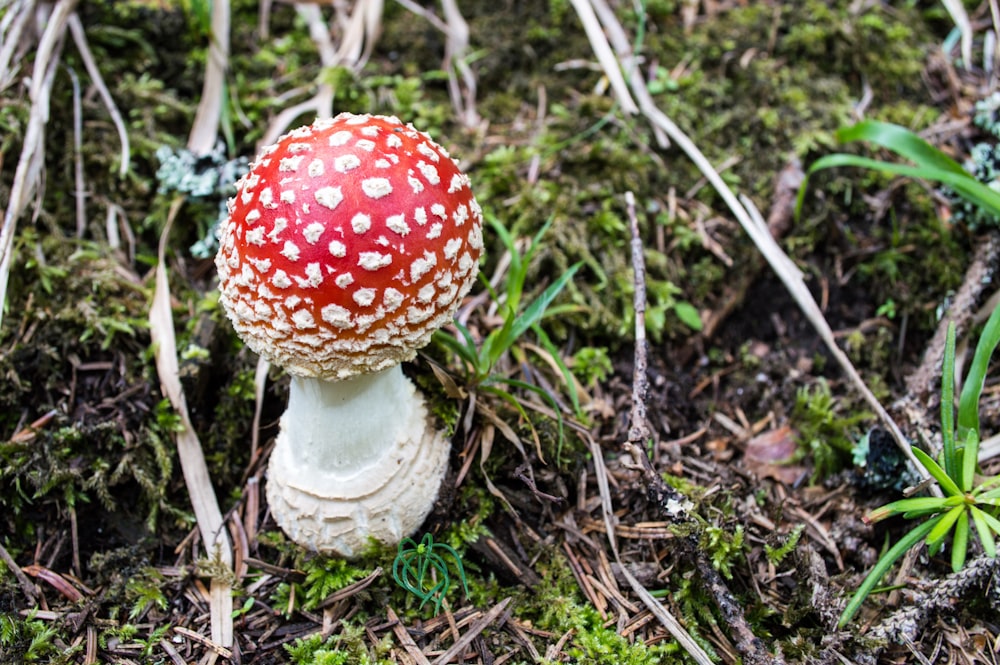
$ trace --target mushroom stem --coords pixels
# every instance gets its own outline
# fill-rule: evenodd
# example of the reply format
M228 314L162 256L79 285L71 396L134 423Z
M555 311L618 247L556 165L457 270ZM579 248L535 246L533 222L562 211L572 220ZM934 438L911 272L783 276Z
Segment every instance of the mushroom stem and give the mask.
M313 550L350 556L359 556L372 540L393 545L419 528L432 507L447 465L450 443L430 422L424 399L397 365L386 370L341 381L328 381L314 378L292 377L288 405L270 462L267 492L273 518L296 543Z
M294 455L337 480L353 477L381 458L385 452L393 447L405 431L420 425L423 418L413 421L421 401L414 398L415 390L412 384L402 373L400 365L387 370L338 381L292 376L287 409L281 425L288 434L290 445Z

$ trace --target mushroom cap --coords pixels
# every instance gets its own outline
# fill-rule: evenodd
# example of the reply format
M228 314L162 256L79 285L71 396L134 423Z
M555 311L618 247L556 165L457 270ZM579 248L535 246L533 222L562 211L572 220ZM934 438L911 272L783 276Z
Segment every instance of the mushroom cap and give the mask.
M216 257L222 304L238 334L252 350L295 375L337 380L376 371L413 358L435 330L449 322L475 280L482 243L482 212L470 189L469 181L446 151L425 134L393 117L344 113L289 132L262 150L228 203L229 215L220 228L220 249Z

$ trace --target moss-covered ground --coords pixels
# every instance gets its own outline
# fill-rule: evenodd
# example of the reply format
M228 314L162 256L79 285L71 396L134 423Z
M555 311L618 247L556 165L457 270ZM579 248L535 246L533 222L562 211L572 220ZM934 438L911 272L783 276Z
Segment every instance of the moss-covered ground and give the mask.
M785 662L988 662L1000 638L996 569L943 614L929 611L909 645L871 638L866 630L933 589L950 567L920 549L845 631L835 628L843 604L903 524L868 526L864 512L898 496L906 485L876 420L715 191L676 144L662 144L644 116L624 113L610 91L571 1L459 2L471 34L465 60L477 80L474 126L460 122L449 95L445 34L400 3L386 2L366 65L323 68L303 14L287 3L232 0L232 40L217 152L184 162L208 56L210 2L132 0L78 4L79 23L130 138L130 164L123 177L118 131L68 31L52 87L40 185L17 224L0 336L0 628L0 663L432 663L474 626L477 631L448 663L681 663L693 660L628 585L625 567L718 663L754 662L763 652ZM261 485L289 383L279 368L269 370L253 449L257 359L236 338L217 302L212 230L236 179L277 114L323 86L334 90L334 110L394 114L430 133L463 164L485 213L520 239L551 223L529 268L527 299L577 263L580 267L538 329L528 331L493 369L507 395L480 389L475 417L453 395L468 373L448 347L434 343L405 371L435 400L437 417L454 433L449 484L422 530L461 555L469 594L453 583L439 614L393 581L395 547L349 563L300 551L271 522ZM934 185L861 170L835 169L813 176L801 216L792 217L780 178L839 148L871 154L864 146L838 146L835 131L864 117L904 124L961 161L986 135L972 123L975 103L993 93L997 73L957 63L958 49L942 50L954 25L940 3L929 1L779 0L707 2L609 2L639 56L638 68L657 106L691 138L734 190L751 197L805 277L841 345L884 406L898 402L988 229L968 226ZM159 386L149 321L158 246L173 205L176 215L166 242L181 381L219 503L243 548L234 586L235 644L221 651L209 642L208 566L173 441L182 422ZM632 396L635 310L627 192L634 194L647 273L649 455L658 474L692 501L698 527L672 523L624 452ZM38 39L29 24L12 53L12 76L0 86L0 200L7 204L30 121L29 83ZM504 243L488 226L482 272L504 294ZM489 293L469 312L469 328L480 338L499 324ZM597 475L607 470L620 563L610 548ZM975 21L977 58L991 24L988 3L966 2ZM857 451L867 440L890 479L867 476ZM19 3L0 1L0 21L15 17ZM724 595L743 611L738 624L719 601ZM989 384L984 429L997 410ZM741 629L762 641L748 650Z

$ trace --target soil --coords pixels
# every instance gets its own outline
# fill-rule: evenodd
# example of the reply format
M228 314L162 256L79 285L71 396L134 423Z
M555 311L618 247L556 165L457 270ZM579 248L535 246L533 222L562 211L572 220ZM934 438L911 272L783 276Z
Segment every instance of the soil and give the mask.
M996 663L1000 632L1000 572L973 535L965 569L953 573L950 549L912 548L843 628L838 623L848 601L882 554L915 524L900 517L870 524L865 514L910 492L919 479L892 435L715 190L675 141L665 141L644 115L623 110L583 30L575 2L462 2L470 46L458 55L477 83L471 108L449 95L449 75L467 92L439 20L449 3L386 3L365 43L367 60L330 63L309 36L318 19L336 46L355 34L340 18L352 5L232 2L231 51L222 89L203 91L210 30L210 3L138 0L80 3L59 39L39 176L20 209L13 205L37 107L29 94L46 26L67 3L0 3L5 68L0 74L0 184L12 238L9 279L0 335L0 663L683 663L830 663ZM481 270L494 289L478 286L458 315L478 344L500 328L517 279L509 254L531 252L524 277L525 305L574 264L578 270L541 319L480 376L445 343L431 343L404 371L430 397L437 422L453 435L449 473L433 512L413 540L350 561L306 552L287 539L272 521L262 487L289 384L280 368L264 368L236 337L218 303L212 230L237 179L284 108L331 93L334 110L394 114L430 133L461 162L487 215L516 239L513 246L489 223ZM839 151L895 160L869 144L837 142L836 131L865 117L905 125L960 162L997 138L975 107L997 90L988 48L997 29L988 3L970 3L974 63L963 63L949 13L936 1L608 2L640 57L638 70L656 106L687 134L735 191L749 196L804 279L836 340L877 400L913 445L938 445L942 332L953 321L970 350L989 311L998 256L995 222L930 182L902 179L878 170L830 169L811 175L800 215L793 209L799 181L818 157ZM233 548L229 561L202 538L199 491L186 480L192 434ZM189 152L198 104L214 94L224 99L217 146ZM989 374L980 408L984 438L998 430L997 389ZM401 562L422 558L436 576L407 591ZM131 159L122 176L120 134L100 87L119 109ZM178 356L178 392L171 393L162 354ZM175 343L165 340L157 302L170 312ZM1000 471L990 453L980 465L984 477ZM232 618L233 640L218 635L223 616ZM291 126L308 123L315 108L288 120ZM169 294L157 287L157 266L164 270ZM215 605L231 589L232 613ZM637 319L648 343L635 344Z

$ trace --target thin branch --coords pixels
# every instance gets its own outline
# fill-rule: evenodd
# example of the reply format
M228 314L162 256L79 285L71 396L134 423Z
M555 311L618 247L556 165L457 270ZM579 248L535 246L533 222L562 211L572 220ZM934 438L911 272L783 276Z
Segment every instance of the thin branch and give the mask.
M919 594L917 598L906 607L898 610L874 627L867 637L881 640L894 641L904 637L913 640L918 639L922 629L936 616L943 612L947 613L953 611L958 601L980 597L985 594L992 594L995 605L997 596L996 591L990 591L991 586L995 589L1000 573L1000 559L983 555L968 564L963 569L937 581L928 591Z
M651 499L677 524L688 524L698 529L699 523L691 512L692 506L689 500L668 484L654 470L644 448L651 434L646 419L645 397L648 391L647 364L647 346L645 340L645 316L646 294L643 246L639 228L634 196L631 192L626 192L626 205L631 234L635 320L635 344L633 370L633 391L628 438L625 447L637 463ZM781 656L772 656L761 639L755 636L741 606L707 556L698 546L697 536L680 539L687 555L693 558L704 585L722 614L729 629L736 638L736 647L747 664L783 663Z
M621 572L633 590L643 603L690 656L701 665L712 665L713 661L697 642L690 636L683 626L632 574L622 561L615 537L614 523L615 519L606 469L604 464L603 453L598 442L588 436L592 459L594 460L595 474L599 488L606 531L613 554Z
M28 602L34 604L38 602L39 596L39 591L36 586L21 569L13 558L0 542L0 559L16 578Z

